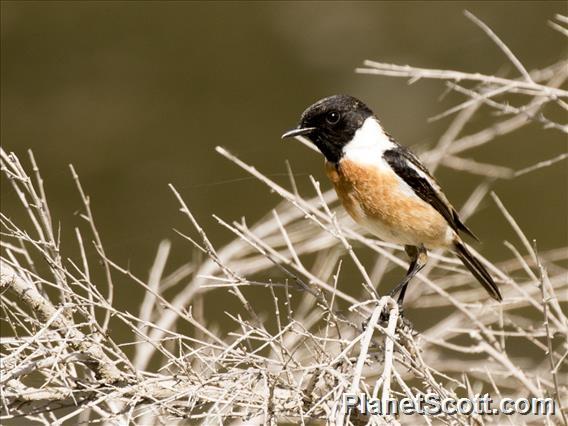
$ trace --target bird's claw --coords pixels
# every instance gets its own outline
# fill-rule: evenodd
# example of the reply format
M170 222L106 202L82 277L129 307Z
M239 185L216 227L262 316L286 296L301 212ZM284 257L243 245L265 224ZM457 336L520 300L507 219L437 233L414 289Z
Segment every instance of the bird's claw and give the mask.
M385 306L382 311L380 315L377 323L382 325L387 324L390 318L390 309L388 309L388 306ZM403 308L400 304L398 307L399 318L403 321L407 321L405 317L404 316L404 312ZM366 330L371 318L371 316L370 316L365 320L363 321L361 325L362 331Z

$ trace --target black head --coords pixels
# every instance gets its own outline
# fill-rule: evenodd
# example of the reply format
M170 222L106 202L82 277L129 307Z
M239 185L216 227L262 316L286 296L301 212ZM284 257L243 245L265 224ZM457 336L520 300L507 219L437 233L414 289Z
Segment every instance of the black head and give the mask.
M355 133L363 124L368 117L373 115L372 111L361 101L348 95L335 95L320 100L305 110L302 115L298 127L285 133L282 138L294 137L302 135L311 140L330 162L337 163L341 158L343 148L353 137Z

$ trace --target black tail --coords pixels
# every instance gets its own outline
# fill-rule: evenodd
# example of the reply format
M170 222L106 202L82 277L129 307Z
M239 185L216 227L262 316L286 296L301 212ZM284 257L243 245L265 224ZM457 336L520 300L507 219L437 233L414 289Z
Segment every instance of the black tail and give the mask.
M496 284L491 276L481 263L467 248L462 242L458 241L454 243L454 245L456 254L467 268L483 286L490 295L493 298L498 301L502 301L502 296Z

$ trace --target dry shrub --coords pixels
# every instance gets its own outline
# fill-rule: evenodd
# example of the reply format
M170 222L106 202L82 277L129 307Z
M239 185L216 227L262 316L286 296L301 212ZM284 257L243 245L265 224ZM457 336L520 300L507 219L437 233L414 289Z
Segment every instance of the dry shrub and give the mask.
M329 421L338 424L373 423L500 423L504 416L429 415L406 416L346 414L341 411L342 393L363 393L385 399L430 393L455 398L488 392L495 398L554 397L557 413L538 416L509 415L509 423L566 423L567 389L566 374L568 319L560 304L566 302L568 249L564 247L538 252L534 241L529 241L489 184L495 179L512 179L566 159L565 153L518 171L495 164L482 164L467 157L469 151L537 121L544 132L568 133L568 125L552 121L541 112L545 104L566 111L568 92L561 88L568 75L566 60L529 72L489 28L472 15L467 15L501 48L521 76L514 78L368 62L358 72L411 79L440 79L448 89L466 96L464 102L437 116L455 115L448 129L423 159L432 169L443 166L484 177L461 210L463 218L470 216L488 193L519 238L516 243L504 243L512 258L497 264L482 260L499 282L506 301L495 303L454 258L435 252L427 268L415 278L408 307L419 304L426 312L444 309L452 313L436 324L418 332L400 317L393 299L378 296L373 286L392 268L407 268L403 249L362 235L334 213L335 194L322 191L314 178L312 198L300 195L290 171L290 190L278 185L261 172L218 146L217 152L283 198L281 203L251 228L244 221L229 223L215 216L219 224L235 234L232 242L215 248L174 187L170 187L198 238L180 233L199 255L169 274L164 273L171 243L161 242L148 279L139 278L107 257L85 194L74 168L70 168L83 203L84 229L75 229L76 247L60 247L60 230L51 215L39 170L31 151L27 168L16 154L1 151L2 172L20 200L20 210L14 218L2 213L1 302L3 336L1 340L1 418L6 422L24 419L52 425L96 421L111 424L181 423L188 418L206 423L237 422L256 423ZM229 291L240 304L230 315L233 329L213 331L213 319L205 317L202 306L204 293ZM145 295L137 313L118 309L113 297L116 276L138 285ZM357 299L342 291L341 258L344 252L360 271L361 291ZM465 134L466 125L482 107L497 112L488 128ZM376 254L377 262L372 272L366 270L351 247L355 242ZM271 294L272 306L255 306L241 290L248 287ZM511 350L511 339L541 353L539 357L522 357ZM567 18L559 16L552 25L565 37ZM112 335L113 326L128 328L128 337ZM181 290L172 299L163 294L177 285ZM378 321L383 308L389 310L388 322ZM275 270L286 278L277 283L270 278ZM101 263L104 279L91 278ZM509 103L510 94L523 102ZM316 260L308 267L307 257Z

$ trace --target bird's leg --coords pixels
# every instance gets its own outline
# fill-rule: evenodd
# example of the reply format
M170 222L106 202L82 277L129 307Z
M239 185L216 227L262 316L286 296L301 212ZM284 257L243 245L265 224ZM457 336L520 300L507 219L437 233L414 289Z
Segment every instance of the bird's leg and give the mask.
M389 296L393 297L396 293L400 291L397 301L401 313L402 311L402 305L408 284L413 277L426 265L427 259L427 251L424 246L414 246L406 245L405 250L411 261L407 273L401 282L390 291Z
M400 283L399 283L389 292L389 296L394 297L399 290L400 293L397 299L397 303L399 307L399 315L402 316L403 312L403 302L407 287L411 279L426 265L427 259L427 250L423 245L417 246L405 245L405 250L410 259L409 267L405 276ZM389 314L388 309L384 309L380 316L380 321L384 322L388 321ZM363 323L363 327L364 329L368 320Z

